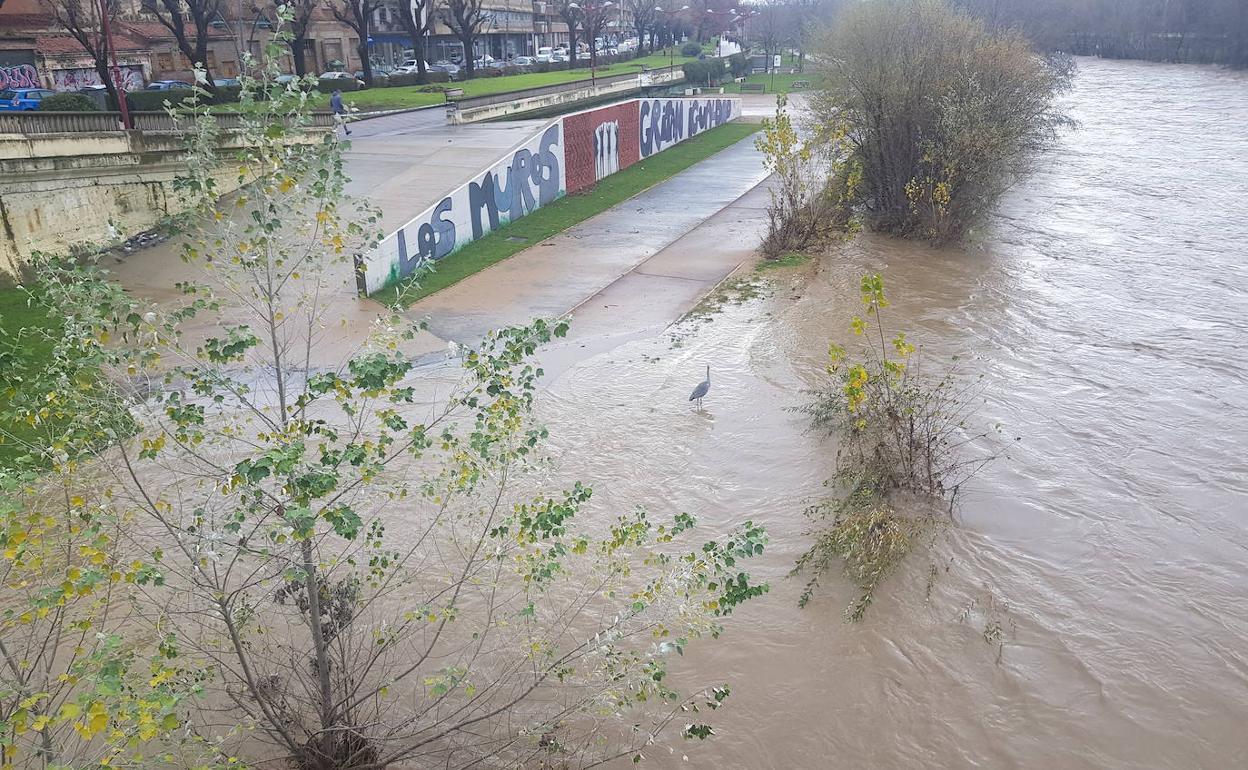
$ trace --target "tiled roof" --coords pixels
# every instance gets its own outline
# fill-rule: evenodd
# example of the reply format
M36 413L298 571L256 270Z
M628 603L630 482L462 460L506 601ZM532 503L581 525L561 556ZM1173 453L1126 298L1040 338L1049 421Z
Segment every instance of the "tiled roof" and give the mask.
M158 21L123 21L117 23L118 27L126 29L136 37L150 42L155 41L170 41L174 40L172 32ZM232 37L228 30L211 28L208 35L209 39L219 39ZM189 35L194 36L193 23L188 30Z
M28 32L33 30L50 29L56 26L51 16L43 14L0 13L0 32Z
M36 38L36 50L43 56L80 55L86 52L75 38L67 35L43 35ZM124 34L114 34L113 39L117 52L123 52L145 50L148 46Z

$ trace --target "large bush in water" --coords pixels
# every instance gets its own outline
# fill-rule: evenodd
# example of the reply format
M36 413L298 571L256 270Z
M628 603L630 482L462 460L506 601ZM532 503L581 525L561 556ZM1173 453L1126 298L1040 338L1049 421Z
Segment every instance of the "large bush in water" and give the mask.
M826 63L826 87L814 106L824 125L844 127L854 159L861 165L862 181L858 203L868 227L895 234L941 242L958 239L988 209L1036 151L1051 142L1063 118L1053 105L1054 96L1069 83L1070 67L1036 55L1027 40L1015 33L989 33L981 22L947 7L941 0L880 0L849 6L823 42L819 60Z

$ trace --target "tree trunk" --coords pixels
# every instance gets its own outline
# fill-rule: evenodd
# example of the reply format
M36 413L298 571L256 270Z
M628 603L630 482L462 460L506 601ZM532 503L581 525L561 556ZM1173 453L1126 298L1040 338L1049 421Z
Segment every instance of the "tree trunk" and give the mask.
M301 78L307 74L306 55L306 40L302 35L291 39L289 43L296 75Z
M422 85L428 83L428 73L426 68L426 64L423 35L413 35L411 38L413 46L413 50L417 63L417 82Z
M360 42L357 48L357 52L360 58L365 83L369 87L374 86L372 67L368 52L367 35L362 33L360 35Z
M465 79L472 79L475 75L475 52L472 45L474 36L469 34L458 36L463 50L464 66L466 74Z
M112 73L108 64L106 51L100 50L93 58L96 71L106 89L108 100L117 110L121 111L120 95L113 81Z

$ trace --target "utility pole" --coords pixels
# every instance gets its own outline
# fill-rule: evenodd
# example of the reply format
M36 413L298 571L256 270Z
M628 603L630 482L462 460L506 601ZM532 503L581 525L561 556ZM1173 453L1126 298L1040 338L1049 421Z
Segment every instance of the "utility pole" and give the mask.
M118 105L124 128L128 129L133 127L130 119L125 92L117 61L116 50L112 38L107 4L109 0L99 0L99 5L101 16L101 31L111 58L114 89L117 95Z

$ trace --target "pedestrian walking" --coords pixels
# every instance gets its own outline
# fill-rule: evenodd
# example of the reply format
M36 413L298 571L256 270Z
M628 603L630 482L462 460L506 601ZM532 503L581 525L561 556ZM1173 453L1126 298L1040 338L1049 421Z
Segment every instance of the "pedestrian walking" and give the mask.
M342 99L342 94L340 90L334 90L330 99L330 106L337 122L343 126L346 136L351 134L350 129L346 122L347 110L344 105Z

